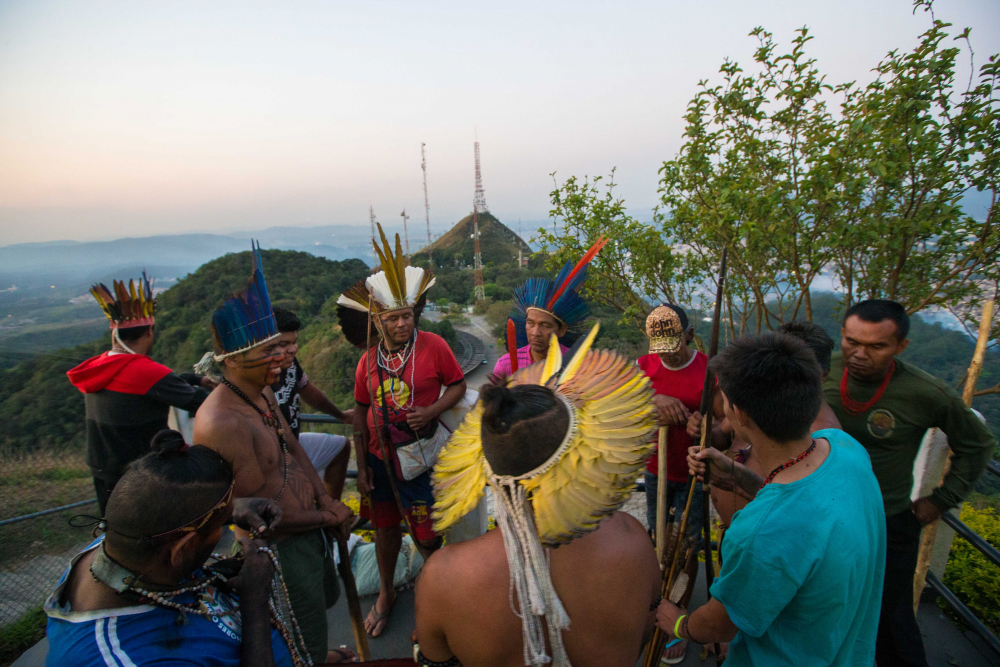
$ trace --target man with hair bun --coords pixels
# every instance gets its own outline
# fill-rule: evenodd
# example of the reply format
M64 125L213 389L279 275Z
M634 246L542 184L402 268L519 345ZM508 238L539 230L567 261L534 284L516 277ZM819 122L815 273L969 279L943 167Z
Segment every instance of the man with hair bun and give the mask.
M233 468L217 453L203 446L187 447L179 433L165 430L152 439L152 452L130 464L111 494L104 523L105 534L75 557L45 604L49 649L47 666L105 667L109 665L186 665L210 667L292 667L292 653L281 633L289 629L278 621L272 630L269 607L273 570L264 539L240 539L244 559L204 565L230 520L264 538L281 526L282 512L275 501L259 499L233 500Z
M914 611L914 579L922 527L940 518L943 512L960 505L971 492L990 459L997 441L982 421L946 383L897 358L908 347L909 317L903 305L892 301L875 299L857 303L846 312L841 332L841 351L833 356L830 374L824 386L825 396L846 431L867 449L883 496L888 543L885 566L885 582L876 656L879 667L924 667L928 665ZM926 431L938 427L946 436L951 453L950 468L941 485L930 494L911 502L914 463Z
M596 326L571 359L563 361L554 336L546 360L516 372L506 386L486 385L477 404L443 450L434 472L434 529L445 531L480 501L487 485L495 498L497 528L475 539L446 546L429 557L416 586L417 665L596 667L633 667L652 631L652 616L662 579L650 541L638 520L618 510L630 494L648 453L655 422L651 385L639 368L614 352L590 350Z
M705 644L730 642L725 665L735 667L754 665L821 665L835 667L870 665L874 662L885 553L885 527L880 492L866 451L857 441L836 428L810 432L822 404L821 369L813 352L800 341L785 334L769 333L732 341L709 365L718 379L724 412L738 438L751 444L760 467L769 471L756 498L735 516L722 544L722 568L710 590L712 599L691 613L667 601L660 602L656 624L669 636Z

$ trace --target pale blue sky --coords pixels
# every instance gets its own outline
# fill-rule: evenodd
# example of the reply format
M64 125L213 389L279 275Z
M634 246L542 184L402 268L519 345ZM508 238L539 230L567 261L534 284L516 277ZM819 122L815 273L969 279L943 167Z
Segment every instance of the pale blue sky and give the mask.
M656 204L657 168L681 146L682 114L700 79L718 79L717 69L726 56L749 65L756 42L746 34L761 24L786 45L797 27L808 25L816 38L809 47L832 82L870 79L870 70L890 48L911 48L930 20L904 0L818 2L792 1L446 3L442 2L53 2L0 2L0 244L61 239L89 239L171 232L261 228L273 225L366 224L369 202L381 220L397 222L404 206L418 222L424 218L419 144L426 141L432 223L440 229L470 211L473 190L473 135L478 125L487 203L506 223L547 218L553 170L560 176L604 174L617 165L621 193L639 216ZM936 15L959 26L970 25L979 60L1000 50L1000 3L996 0L939 0Z

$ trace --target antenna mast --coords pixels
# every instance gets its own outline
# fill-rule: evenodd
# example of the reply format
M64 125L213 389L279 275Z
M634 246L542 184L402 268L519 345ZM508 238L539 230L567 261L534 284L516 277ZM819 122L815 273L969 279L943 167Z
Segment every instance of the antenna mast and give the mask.
M429 218L429 209L427 185L427 174L425 154L425 143L421 142L421 166L423 173L423 183L425 199L425 211L427 231L428 245L427 249L429 261L429 265L432 271L434 266L431 248L430 247L432 242Z
M375 218L372 206L370 204L370 214L371 232L371 236L373 244L375 244Z
M521 243L519 243L523 240L522 236L522 232L521 219L519 216L519 220L518 227L519 225L518 234L518 263L519 269L523 267L523 263Z
M474 258L475 280L475 298L477 302L485 299L480 241L479 222L479 213L485 213L489 211L486 205L480 166L480 149L478 140L474 143L475 165L475 188L473 217L474 227Z
M404 229L404 233L406 256L408 260L410 257L410 252L408 240L407 221L409 217L406 213L405 207L401 214L402 219L403 218Z

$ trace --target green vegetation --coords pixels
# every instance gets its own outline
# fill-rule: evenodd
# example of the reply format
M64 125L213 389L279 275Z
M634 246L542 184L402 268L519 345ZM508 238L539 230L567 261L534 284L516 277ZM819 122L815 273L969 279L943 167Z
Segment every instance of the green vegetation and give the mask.
M732 60L722 63L720 83L705 82L687 107L684 145L660 170L660 202L651 225L631 218L609 180L569 177L552 192L552 216L563 224L539 231L540 239L552 252L551 267L578 256L602 234L614 240L596 257L588 294L595 300L619 310L640 326L648 303L665 297L676 303L710 303L722 248L728 248L729 270L724 308L730 333L758 332L792 319L813 319L814 282L820 275L833 276L838 294L846 305L868 297L900 300L912 314L935 304L957 310L961 318L975 325L979 304L995 293L1000 276L1000 228L996 220L1000 207L1000 57L993 55L974 69L971 81L956 79L957 64L972 56L968 29L956 35L927 11L929 27L912 51L894 50L875 66L876 79L863 88L852 82L833 86L805 51L811 38L806 28L799 30L787 51L760 27L751 33L758 43L753 65L745 69ZM984 215L963 210L962 198L974 189L990 204ZM915 7L929 11L930 1L917 0Z
M1000 578L996 567L965 539L955 535L943 581L975 614L994 634L1000 634L1000 607L997 603L1000 598ZM989 507L978 510L967 502L961 509L960 519L994 547L1000 548L1000 517L995 509ZM942 607L951 615L950 609L941 601Z
M42 609L38 608L29 612L17 622L3 626L0 630L0 665L6 666L12 663L25 651L42 639L45 635L47 618Z
M433 252L435 269L460 268L471 267L474 262L473 218L471 214L461 220L447 232L428 246L413 255L413 265L428 266L428 251ZM529 246L510 229L504 225L491 213L487 212L479 215L480 244L483 264L499 265L516 263L519 249L526 258L532 254Z

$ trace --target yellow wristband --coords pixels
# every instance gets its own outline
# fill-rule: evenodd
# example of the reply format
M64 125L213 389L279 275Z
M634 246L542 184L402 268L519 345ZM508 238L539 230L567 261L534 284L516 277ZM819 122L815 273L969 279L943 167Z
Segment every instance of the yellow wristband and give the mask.
M681 615L675 623L674 630L674 635L679 639L684 639L680 633L680 625L683 619L687 618L687 615Z

